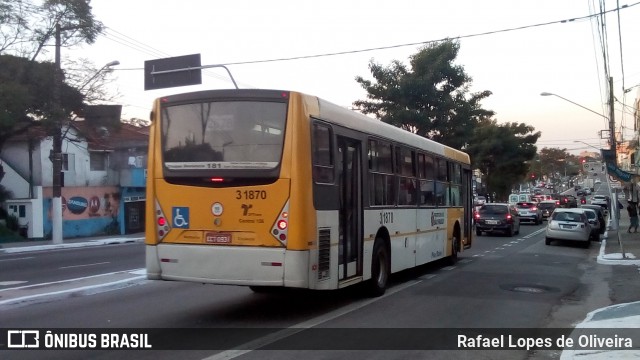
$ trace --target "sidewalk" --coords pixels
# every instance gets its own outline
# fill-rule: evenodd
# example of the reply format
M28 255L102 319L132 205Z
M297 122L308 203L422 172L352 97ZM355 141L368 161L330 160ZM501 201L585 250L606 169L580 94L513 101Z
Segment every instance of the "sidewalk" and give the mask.
M598 258L598 263L602 264L617 265L633 265L640 266L640 228L638 233L628 233L627 230L629 228L630 220L628 215L626 209L621 209L617 229L615 224L610 224L603 238L602 244ZM622 201L623 205L627 205L625 201Z
M136 242L144 242L144 233L136 233L138 234L118 235L74 238L64 239L61 244L54 244L52 240L31 241L27 240L19 242L0 243L0 253L17 253L33 251L50 250L55 249L81 247L106 245Z

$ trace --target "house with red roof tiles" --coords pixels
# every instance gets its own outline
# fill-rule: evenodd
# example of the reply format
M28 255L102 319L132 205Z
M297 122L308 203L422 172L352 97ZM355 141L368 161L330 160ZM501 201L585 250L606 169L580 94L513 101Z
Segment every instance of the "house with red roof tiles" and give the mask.
M63 164L62 168L63 238L94 236L109 234L126 234L144 231L144 222L148 128L135 126L120 122L109 124L86 120L69 122L62 129L63 138L62 151ZM0 152L0 163L5 174L0 183L14 195L4 205L8 213L17 217L24 236L31 239L50 238L52 230L51 213L52 181L52 164L49 158L52 151L52 139L42 127L36 126L22 134L9 139Z

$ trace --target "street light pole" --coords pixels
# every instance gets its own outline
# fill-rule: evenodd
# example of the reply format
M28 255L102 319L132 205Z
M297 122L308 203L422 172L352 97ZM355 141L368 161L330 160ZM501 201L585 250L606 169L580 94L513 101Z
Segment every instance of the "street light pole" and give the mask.
M117 59L106 64L101 68L92 76L87 80L80 86L79 90L82 90L91 83L91 81L95 79L101 72L110 67L119 65L120 63Z
M57 23L55 33L55 51L54 82L52 91L53 103L52 112L53 120L52 149L50 153L50 159L52 163L52 201L51 205L52 227L52 240L53 244L62 244L63 240L62 222L62 197L61 193L62 183L62 166L63 162L62 145L62 120L65 115L62 110L61 99L62 74L60 54L61 44L61 25ZM118 65L119 61L112 61L104 66L83 85L81 89L85 86L92 80L102 71L108 67Z
M600 116L608 120L609 118L600 113L599 113L584 106L565 98L559 95L552 93L547 92L543 92L539 95L544 96L555 96L573 104L580 107L584 109Z
M574 142L578 143L582 143L582 144L586 145L595 149L600 153L601 149L587 143L583 141L578 140L574 140Z
M614 110L613 80L612 76L609 79L609 104L610 116L608 117L602 114L561 96L553 93L543 92L539 95L544 96L555 96L573 104L584 109L600 116L608 120L610 135L610 149L615 157L616 147L615 129Z

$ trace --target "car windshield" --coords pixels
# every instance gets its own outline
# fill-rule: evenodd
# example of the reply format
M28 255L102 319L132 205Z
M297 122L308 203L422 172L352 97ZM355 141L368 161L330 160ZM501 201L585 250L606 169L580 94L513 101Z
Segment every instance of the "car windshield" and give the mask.
M544 209L551 209L555 208L555 203L540 203L538 206L539 208Z
M568 212L554 212L552 220L557 221L578 222L584 222L584 215L578 213Z
M584 212L585 214L588 219L595 219L597 217L595 212L591 211L586 211Z
M479 211L480 214L507 214L507 208L506 206L492 205L486 205L482 207L481 207Z

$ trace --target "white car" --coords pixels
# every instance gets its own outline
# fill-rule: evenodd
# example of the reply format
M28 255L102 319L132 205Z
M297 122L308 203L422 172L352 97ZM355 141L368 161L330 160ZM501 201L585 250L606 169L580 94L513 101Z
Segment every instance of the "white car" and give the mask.
M486 198L483 196L476 196L474 199L474 205L477 206L481 206L485 204L486 202Z
M594 195L591 200L591 204L594 205L598 205L602 207L604 208L602 209L608 209L608 204L607 197L604 195Z
M588 221L587 216L583 210L578 208L556 208L549 219L545 234L545 244L549 246L553 240L565 240L578 242L585 248L589 247L592 236L592 226Z

